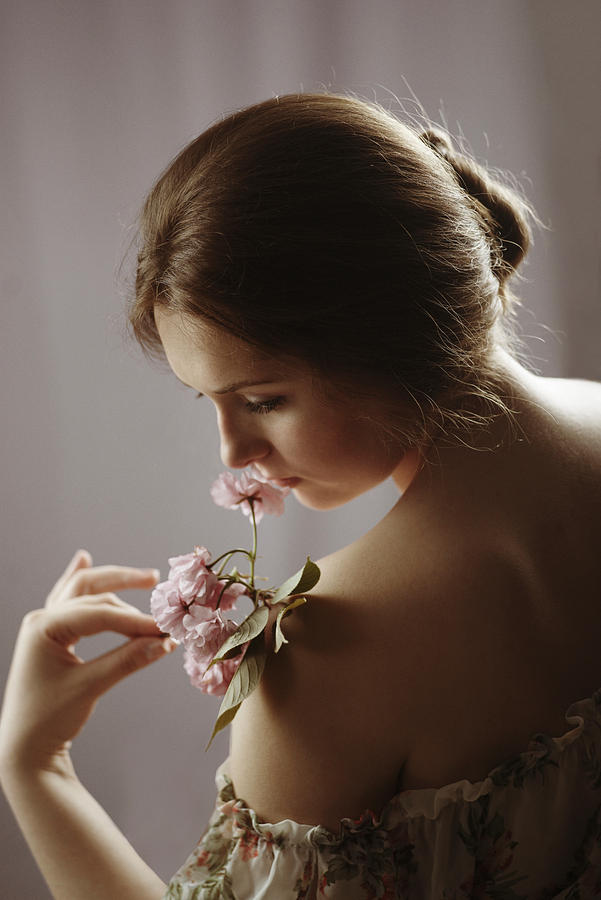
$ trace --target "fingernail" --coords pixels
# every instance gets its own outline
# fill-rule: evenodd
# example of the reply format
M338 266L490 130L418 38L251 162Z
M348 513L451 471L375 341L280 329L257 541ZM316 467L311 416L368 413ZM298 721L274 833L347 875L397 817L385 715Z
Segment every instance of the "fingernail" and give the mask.
M156 568L149 568L143 570L144 574L148 575L152 577L156 580L158 581L160 578L160 570Z
M156 659L170 652L174 649L175 645L172 643L170 638L159 640L157 640L147 644L144 650L145 654L148 659Z

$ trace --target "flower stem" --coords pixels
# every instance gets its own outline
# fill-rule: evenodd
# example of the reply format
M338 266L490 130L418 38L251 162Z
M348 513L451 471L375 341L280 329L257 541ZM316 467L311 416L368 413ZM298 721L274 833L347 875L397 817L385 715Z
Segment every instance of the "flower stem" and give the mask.
M251 512L251 523L253 535L253 548L249 555L251 568L250 577L250 583L253 589L255 589L254 578L255 565L257 550L257 530L256 519L254 509L254 502L253 498L249 498L248 500Z
M224 594L227 589L231 583L227 580L225 580L225 582L219 596L218 600L216 604L216 610L219 610L220 605Z
M251 554L248 550L240 548L227 551L219 556L214 560L206 564L206 567L210 570L221 560L227 557L229 558L236 553L241 553L249 557L249 559L252 559Z

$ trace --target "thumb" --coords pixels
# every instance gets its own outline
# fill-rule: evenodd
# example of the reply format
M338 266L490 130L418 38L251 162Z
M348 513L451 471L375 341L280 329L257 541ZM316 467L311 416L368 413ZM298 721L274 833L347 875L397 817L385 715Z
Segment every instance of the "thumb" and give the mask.
M88 675L96 684L99 689L99 693L104 693L121 680L173 651L178 645L169 638L164 637L140 637L132 639L85 664L88 670Z

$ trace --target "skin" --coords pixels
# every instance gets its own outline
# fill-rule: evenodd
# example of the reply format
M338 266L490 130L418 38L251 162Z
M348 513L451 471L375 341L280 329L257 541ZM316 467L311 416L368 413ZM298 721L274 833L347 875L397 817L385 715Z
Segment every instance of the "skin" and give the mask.
M83 549L74 555L47 598L43 608L27 613L20 629L6 687L0 721L0 782L22 831L55 899L60 900L80 900L84 884L86 897L92 900L133 900L141 896L159 899L166 889L161 879L149 868L77 778L69 753L71 744L91 714L99 697L122 679L166 655L175 646L161 635L152 618L119 598L113 591L127 589L149 590L159 580L157 571L121 566L93 566L91 556ZM107 631L115 632L128 638L121 646L84 663L74 651L79 638Z
M155 320L168 361L175 375L185 384L200 392L214 404L221 441L221 457L225 466L239 468L254 464L264 477L278 479L298 479L293 488L295 496L303 504L314 509L329 509L343 504L392 476L401 490L410 482L418 464L418 454L384 443L375 430L373 422L379 411L379 400L363 403L358 411L352 397L344 400L330 398L306 363L261 356L249 345L217 328L196 328L178 314L156 308ZM245 385L237 390L224 390L241 382Z
M306 367L290 361L266 359L231 337L192 329L178 317L158 312L158 327L175 374L215 403L224 464L237 468L254 463L265 476L298 479L293 490L300 502L319 510L341 505L392 475L402 495L388 515L360 540L319 561L322 577L309 602L285 621L290 644L269 660L260 686L242 706L233 724L229 768L237 791L265 822L290 818L336 829L341 818L380 809L396 791L481 778L497 763L524 749L533 732L564 733L566 706L599 687L598 639L601 623L598 600L601 490L601 386L592 383L538 378L498 351L497 362L518 421L521 440L506 443L502 422L489 435L493 453L460 446L439 449L432 465L424 466L418 454L383 445L372 426L379 407L333 400ZM157 574L121 566L94 567L88 552L78 550L41 609L26 615L17 643L0 721L0 779L14 812L55 898L79 900L83 881L91 899L161 897L165 888L76 778L68 750L104 691L170 650L151 619L119 599L114 592L124 588L151 589ZM109 630L124 634L125 644L95 660L82 662L73 650L80 637ZM223 391L241 379L247 387Z

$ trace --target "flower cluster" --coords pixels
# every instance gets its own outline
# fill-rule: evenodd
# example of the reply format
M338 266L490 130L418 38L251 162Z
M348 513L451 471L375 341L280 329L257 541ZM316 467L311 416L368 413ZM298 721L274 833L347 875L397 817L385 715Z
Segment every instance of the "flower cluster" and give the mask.
M211 563L210 551L199 545L192 552L169 559L170 570L167 580L156 586L151 597L151 610L158 627L184 646L184 667L193 685L210 694L224 694L248 647L248 641L240 645L235 656L213 663L219 650L228 638L237 631L238 625L221 614L226 611L235 611L236 600L243 594L250 596L256 607L258 599L254 583L254 565L256 558L256 525L265 513L280 515L284 508L284 499L289 489L281 490L264 481L255 473L244 472L237 478L230 472L223 472L210 489L215 504L231 509L238 508L252 519L253 537L253 551L229 551ZM224 576L223 569L235 553L245 553L250 563L251 573L248 582L235 570ZM216 573L212 568L222 560L222 566Z
M239 596L248 592L245 584L227 579L221 580L210 568L210 554L206 548L197 546L193 552L169 559L170 569L168 579L155 587L151 597L151 611L158 626L175 640L183 644L185 651L184 666L193 685L208 693L224 694L243 655L216 664L211 667L211 663L220 647L237 628L236 623L223 617L222 612L235 609L235 603Z

